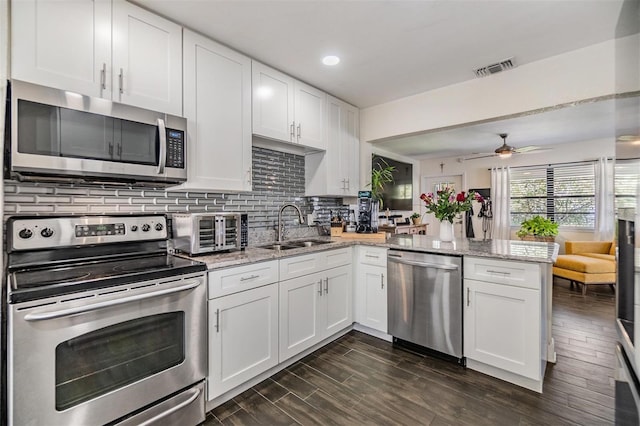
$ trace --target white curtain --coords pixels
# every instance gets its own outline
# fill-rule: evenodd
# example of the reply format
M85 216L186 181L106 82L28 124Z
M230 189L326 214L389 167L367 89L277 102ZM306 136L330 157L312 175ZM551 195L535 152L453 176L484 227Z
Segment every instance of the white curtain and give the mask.
M614 185L613 162L614 161L601 157L595 165L595 240L604 241L612 240L614 236L614 227L615 223L614 212Z
M510 240L510 185L510 169L507 167L491 168L491 197L493 212L493 233L492 238Z

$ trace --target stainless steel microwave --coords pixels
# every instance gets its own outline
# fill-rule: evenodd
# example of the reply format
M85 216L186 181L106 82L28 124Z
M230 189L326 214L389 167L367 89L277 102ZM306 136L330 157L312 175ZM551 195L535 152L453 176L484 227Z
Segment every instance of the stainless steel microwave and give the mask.
M179 117L62 90L37 85L12 79L10 83L10 141L5 141L5 146L11 145L5 177L21 180L50 180L97 181L139 184L150 182L168 185L184 182L187 178L186 161L186 118Z

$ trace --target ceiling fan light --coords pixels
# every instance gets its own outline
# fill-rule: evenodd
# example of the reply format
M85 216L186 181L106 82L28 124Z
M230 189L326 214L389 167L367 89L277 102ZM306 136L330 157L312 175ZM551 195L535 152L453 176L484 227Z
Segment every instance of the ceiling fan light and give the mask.
M512 152L510 151L505 151L507 152L502 152L498 153L498 156L502 159L506 159L511 157L512 156Z

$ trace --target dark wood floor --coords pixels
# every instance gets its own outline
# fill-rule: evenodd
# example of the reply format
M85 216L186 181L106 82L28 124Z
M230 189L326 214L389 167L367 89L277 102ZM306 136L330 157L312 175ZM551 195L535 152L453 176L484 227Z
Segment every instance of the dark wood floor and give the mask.
M614 294L608 286L590 287L587 296L583 297L578 289L570 290L568 282L559 279L554 285L553 333L555 337L558 358L557 363L548 365L543 394L536 393L438 359L418 355L393 347L390 343L353 331L319 350L212 411L207 417L206 426L217 424L314 425L406 424L445 425L563 425L567 424L596 425L613 424L614 390Z

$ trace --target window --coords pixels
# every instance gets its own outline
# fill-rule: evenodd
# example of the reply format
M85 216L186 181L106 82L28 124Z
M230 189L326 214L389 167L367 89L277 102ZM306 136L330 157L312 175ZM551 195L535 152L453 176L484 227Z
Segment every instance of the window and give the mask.
M636 160L617 160L615 167L614 187L615 189L615 205L616 209L625 208L632 208L636 207L637 184L640 178L640 161Z
M512 226L519 226L521 222L534 216L538 215L549 218L561 226L593 229L595 225L595 176L593 163L586 164L564 165L516 169L511 171L510 188L511 194L510 205Z

